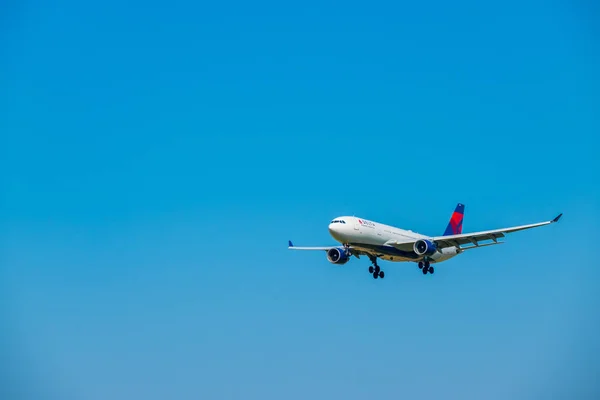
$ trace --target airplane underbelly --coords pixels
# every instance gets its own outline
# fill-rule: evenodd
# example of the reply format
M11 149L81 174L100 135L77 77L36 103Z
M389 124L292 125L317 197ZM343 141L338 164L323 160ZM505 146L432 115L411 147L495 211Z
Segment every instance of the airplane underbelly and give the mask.
M397 262L403 262L414 261L413 259L399 256L383 256L379 258L386 261Z
M375 255L383 260L395 262L415 261L416 255L412 252L405 252L390 246L386 246L382 244L352 243L353 247L358 250L370 254Z

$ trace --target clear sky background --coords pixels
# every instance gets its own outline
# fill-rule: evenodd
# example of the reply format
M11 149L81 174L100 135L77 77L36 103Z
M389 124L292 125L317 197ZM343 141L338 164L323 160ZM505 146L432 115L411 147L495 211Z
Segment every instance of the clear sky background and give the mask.
M123 2L5 2L0 20L0 190L0 398L5 399L371 399L593 399L600 393L600 273L597 250L600 218L599 108L600 104L599 8L591 2L360 2ZM415 264L382 263L386 279L373 280L365 258L338 267L327 262L325 254L287 251L288 238L298 245L330 245L327 223L336 216L352 214L433 235L442 234L457 202L466 203L464 232L544 221L564 212L561 223L509 236L505 245L473 251L438 266L434 275L423 276Z

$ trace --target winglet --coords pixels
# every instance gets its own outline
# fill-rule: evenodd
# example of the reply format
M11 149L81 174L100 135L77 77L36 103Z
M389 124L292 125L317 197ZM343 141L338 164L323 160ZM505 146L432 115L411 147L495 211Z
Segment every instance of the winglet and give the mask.
M288 240L289 247L294 247L293 244L291 240Z
M553 223L558 222L560 218L561 218L563 214L561 212L557 217L552 220Z

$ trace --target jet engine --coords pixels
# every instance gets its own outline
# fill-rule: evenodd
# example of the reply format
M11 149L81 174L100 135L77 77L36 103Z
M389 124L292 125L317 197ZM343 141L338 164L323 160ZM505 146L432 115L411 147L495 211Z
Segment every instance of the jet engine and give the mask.
M349 261L351 254L344 248L332 248L327 251L327 258L331 263L338 264L344 264Z
M416 241L413 248L415 253L420 256L430 256L434 254L437 250L437 246L432 242L428 240L424 239L419 239L421 240Z

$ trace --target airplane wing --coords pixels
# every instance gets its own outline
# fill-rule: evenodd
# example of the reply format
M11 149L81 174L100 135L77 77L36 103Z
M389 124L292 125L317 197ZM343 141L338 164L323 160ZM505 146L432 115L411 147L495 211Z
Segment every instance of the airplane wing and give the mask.
M496 240L499 238L505 237L506 234L514 232L533 228L555 223L561 218L562 213L552 220L538 223L499 229L456 235L439 236L431 238L439 248L450 247L454 246L461 247L461 245L472 244L473 246L467 248L482 247L481 241L491 240L495 243L488 243L487 245L503 243Z
M333 246L313 247L300 247L294 246L292 242L288 241L289 244L288 249L297 250L316 250L327 251L333 248L339 248L340 246L341 245Z
M309 247L300 247L294 246L290 239L288 242L288 249L295 250L323 251L327 251L333 248L339 248L342 246L338 245L331 246ZM354 247L350 246L348 248L352 254L354 256L359 259L361 254L366 254L361 251L356 250Z

